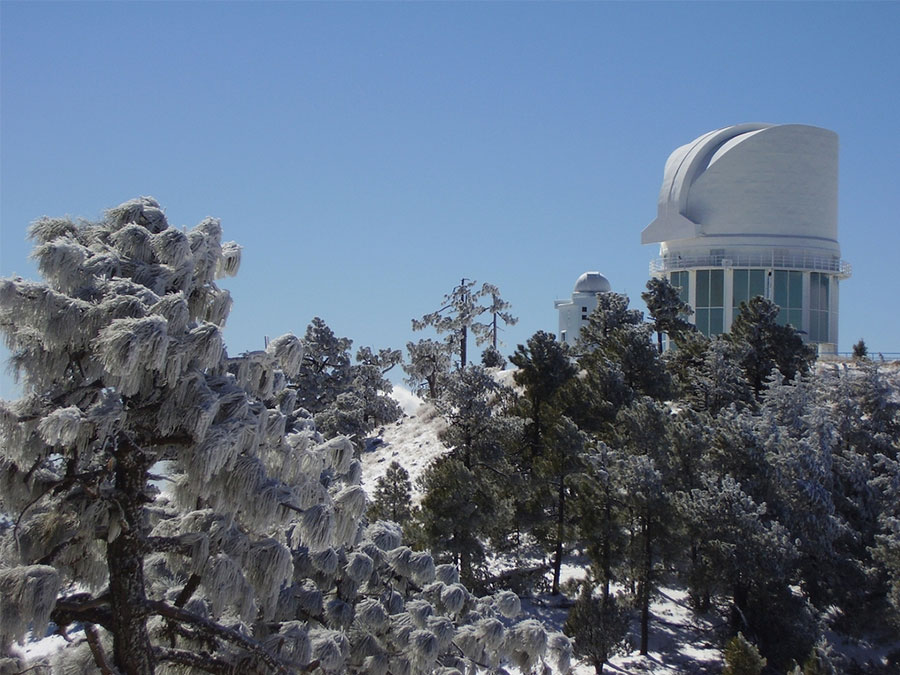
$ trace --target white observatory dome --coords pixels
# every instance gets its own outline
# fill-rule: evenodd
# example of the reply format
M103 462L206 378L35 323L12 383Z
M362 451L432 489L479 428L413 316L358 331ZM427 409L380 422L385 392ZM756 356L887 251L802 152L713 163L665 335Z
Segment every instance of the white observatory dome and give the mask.
M732 126L710 132L675 150L666 163L658 204L658 217L642 232L642 243L660 242L670 251L715 246L732 247L775 246L816 251L820 255L841 255L837 239L838 137L833 131L806 125L777 125L753 123Z
M581 275L576 281L573 292L576 293L592 293L611 292L611 287L610 283L606 277L600 273L595 271L589 271Z

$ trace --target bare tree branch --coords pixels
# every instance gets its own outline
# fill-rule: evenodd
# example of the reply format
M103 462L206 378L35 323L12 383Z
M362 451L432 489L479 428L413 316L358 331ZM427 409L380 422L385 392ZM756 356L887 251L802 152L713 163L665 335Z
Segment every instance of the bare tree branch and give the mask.
M103 675L119 675L115 668L111 666L100 643L98 631L95 624L85 624L85 635L96 664Z
M236 672L234 665L223 660L214 657L205 652L197 653L179 649L159 647L154 647L154 656L157 662L170 662L188 666L219 675L232 675Z
M147 606L151 611L166 618L190 624L204 632L232 643L259 657L262 662L281 675L289 675L287 668L270 654L256 641L232 629L222 626L215 622L178 607L174 607L163 602L157 601L148 601Z

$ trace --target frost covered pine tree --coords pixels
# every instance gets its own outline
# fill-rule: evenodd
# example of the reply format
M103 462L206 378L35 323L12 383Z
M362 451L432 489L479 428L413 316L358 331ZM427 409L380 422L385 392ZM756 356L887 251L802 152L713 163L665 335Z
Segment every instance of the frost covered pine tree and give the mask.
M468 334L470 330L474 334L478 345L490 341L496 351L498 344L498 318L507 325L517 324L517 319L509 312L510 304L501 298L499 290L496 286L486 283L479 289L475 289L476 281L463 278L460 283L448 294L443 297L444 306L437 310L412 321L413 330L421 330L427 327L433 327L438 334L448 333L446 340L450 351L459 353L459 369L468 366L467 353ZM491 316L491 323L478 322L476 318L488 312ZM488 305L479 304L484 297L490 297L492 302Z
M220 334L232 301L214 280L239 268L240 248L222 242L219 222L209 218L187 233L171 227L155 199L138 198L108 211L99 222L77 224L67 219L40 219L29 229L44 284L17 278L0 280L0 325L26 393L20 401L0 401L0 505L13 523L0 534L0 667L18 672L24 666L13 645L29 630L39 636L50 620L73 640L55 659L55 672L184 673L390 672L401 673L459 672L476 663L492 668L506 662L537 669L548 658L567 668L570 644L533 621L512 622L520 607L512 593L476 599L459 583L456 571L402 545L398 526L362 521L367 499L360 485L361 468L346 437L323 442L308 418L295 412L296 392L285 384L298 371L303 353L301 341L290 335L273 340L265 350L228 359ZM162 494L153 484L158 470L173 488Z

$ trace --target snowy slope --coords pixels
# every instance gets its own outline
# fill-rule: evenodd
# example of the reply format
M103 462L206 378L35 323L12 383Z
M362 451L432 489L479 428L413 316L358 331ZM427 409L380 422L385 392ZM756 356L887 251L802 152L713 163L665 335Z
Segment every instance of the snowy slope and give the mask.
M432 461L447 450L438 439L438 434L444 426L443 420L435 411L431 404L419 402L416 398L416 405L405 404L403 409L411 411L394 423L381 428L375 437L367 439L367 447L361 458L363 465L363 486L371 498L378 479L382 477L393 460L398 462L409 472L416 503L419 497L416 487L417 480Z

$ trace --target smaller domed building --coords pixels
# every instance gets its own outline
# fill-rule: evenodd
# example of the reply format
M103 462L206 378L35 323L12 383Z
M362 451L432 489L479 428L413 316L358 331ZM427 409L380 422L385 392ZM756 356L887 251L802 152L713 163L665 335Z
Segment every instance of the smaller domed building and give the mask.
M582 327L587 324L588 315L597 307L597 294L611 291L611 284L604 275L596 271L589 271L581 275L577 280L570 300L557 300L553 303L559 314L559 329L558 338L560 342L574 344L577 340Z

